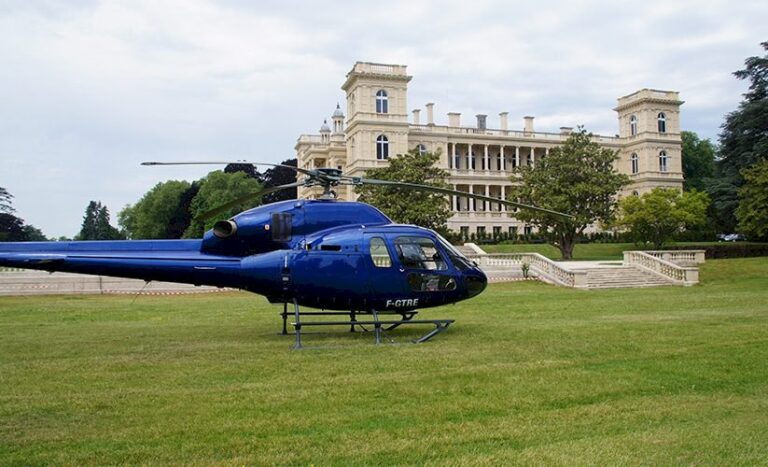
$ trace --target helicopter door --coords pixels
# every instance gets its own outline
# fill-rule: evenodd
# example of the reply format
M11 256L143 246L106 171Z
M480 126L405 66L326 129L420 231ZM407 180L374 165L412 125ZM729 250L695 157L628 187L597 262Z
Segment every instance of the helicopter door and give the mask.
M377 234L366 234L364 250L368 257L371 299L371 304L373 308L380 310L394 307L386 305L407 303L402 301L412 298L404 275L395 261L390 246L383 235Z

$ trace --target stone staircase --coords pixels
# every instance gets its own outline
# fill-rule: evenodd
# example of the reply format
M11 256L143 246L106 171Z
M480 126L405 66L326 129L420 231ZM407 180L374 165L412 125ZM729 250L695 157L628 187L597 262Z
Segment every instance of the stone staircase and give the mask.
M622 288L635 288L674 285L674 281L656 274L646 271L634 266L613 266L609 267L599 267L582 270L587 273L587 289Z
M634 288L675 285L680 286L690 286L698 283L698 267L694 266L704 262L704 250L672 251L625 251L623 261L554 261L536 253L510 253L488 254L474 244L468 244L457 248L464 254L475 261L487 275L490 282L500 282L526 279L522 275L522 265L527 264L530 269L530 276L542 281L559 285L581 289Z

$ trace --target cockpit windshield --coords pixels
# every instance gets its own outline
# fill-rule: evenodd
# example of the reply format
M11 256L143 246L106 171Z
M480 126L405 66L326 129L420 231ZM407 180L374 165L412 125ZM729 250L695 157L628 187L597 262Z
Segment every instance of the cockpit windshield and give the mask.
M457 269L461 270L465 270L473 268L474 266L472 262L458 251L453 245L440 235L436 233L438 241L445 250L451 261Z

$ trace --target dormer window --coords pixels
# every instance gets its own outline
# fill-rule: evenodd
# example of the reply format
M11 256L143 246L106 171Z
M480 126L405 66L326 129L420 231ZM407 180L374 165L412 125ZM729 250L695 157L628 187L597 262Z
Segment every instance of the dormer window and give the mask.
M388 96L386 91L382 89L376 93L376 113L388 113Z
M381 160L388 159L389 155L389 145L388 138L384 135L379 135L376 140L376 151L377 159Z
M639 165L638 156L636 153L632 153L630 158L631 166L631 173L636 175L639 171Z
M666 133L666 118L665 113L661 112L657 114L657 118L658 132L660 133Z
M630 124L630 136L634 136L637 135L637 118L635 115L631 115L629 120Z

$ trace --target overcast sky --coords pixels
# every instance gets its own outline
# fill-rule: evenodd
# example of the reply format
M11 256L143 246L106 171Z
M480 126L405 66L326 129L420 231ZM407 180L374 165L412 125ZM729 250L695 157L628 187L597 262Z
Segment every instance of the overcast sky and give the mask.
M409 86L409 108L423 108L425 102L436 102L436 123L446 123L448 111L463 112L463 124L472 124L476 113L489 114L489 127L498 127L498 112L509 111L511 128L521 128L523 115L536 115L536 130L555 131L561 126L585 125L590 132L616 134L615 98L645 87L681 91L683 128L715 140L724 114L736 107L746 86L731 75L747 57L764 53L758 44L768 39L768 2L762 1L450 1L384 1L370 2L154 0L108 1L86 0L0 0L0 185L14 194L17 214L52 237L76 235L88 200L102 200L115 216L125 204L133 203L160 180L203 177L205 168L140 167L143 160L249 159L276 162L293 157L297 135L314 132L344 98L340 86L355 60L405 64L413 78Z

